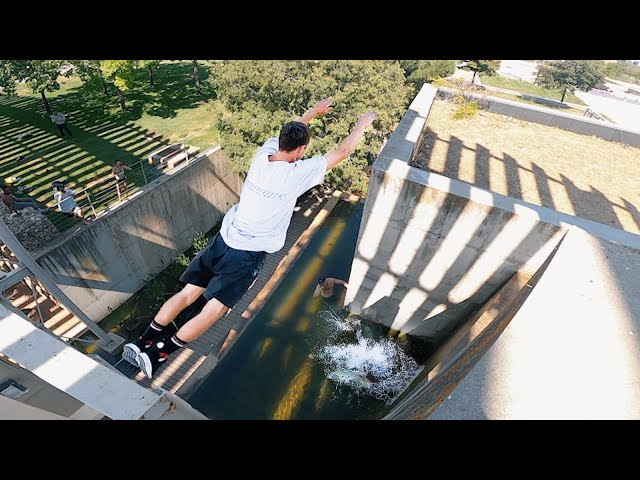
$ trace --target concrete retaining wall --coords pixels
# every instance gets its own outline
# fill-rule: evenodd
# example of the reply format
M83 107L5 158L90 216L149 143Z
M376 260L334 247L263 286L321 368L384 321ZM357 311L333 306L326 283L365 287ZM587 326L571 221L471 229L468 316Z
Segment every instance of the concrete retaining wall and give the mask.
M64 238L34 257L51 276L68 296L94 321L99 321L143 286L148 278L160 272L180 253L189 248L196 231L206 232L212 228L238 199L242 184L241 177L231 172L228 160L218 147L208 151L193 162L150 184L141 194L72 235Z
M568 226L574 226L611 241L630 246L639 246L640 237L604 225L574 217L475 187L465 183L409 166L408 162L419 141L436 92L434 87L425 85L416 97L394 133L389 139L373 166L345 303L352 311L397 330L436 340L448 333L473 310L483 303L518 270L530 273L535 272L558 242Z
M513 101L471 93L465 94L476 99L488 111L531 122L559 128L580 134L591 135L610 141L619 142L640 148L640 132L624 129L610 123L581 117L561 112L554 112L544 108ZM456 90L441 87L438 90L438 98L450 98Z

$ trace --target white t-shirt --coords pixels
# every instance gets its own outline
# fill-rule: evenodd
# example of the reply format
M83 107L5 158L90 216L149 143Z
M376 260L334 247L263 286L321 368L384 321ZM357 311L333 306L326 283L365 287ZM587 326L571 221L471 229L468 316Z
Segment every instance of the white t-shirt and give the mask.
M52 122L57 125L60 125L66 122L64 121L66 120L64 114L63 114L59 112L54 115L51 115Z
M54 199L58 204L59 211L66 213L73 213L76 207L78 206L73 197L74 195L74 191L68 187L64 192L58 192L54 193Z
M270 138L256 151L242 189L239 202L228 211L223 220L220 232L225 243L234 249L250 251L264 251L268 253L278 252L284 245L286 236L297 198L307 190L322 183L328 162L324 156L315 157L290 163L283 161L270 162L267 156L276 154L279 147L278 138Z

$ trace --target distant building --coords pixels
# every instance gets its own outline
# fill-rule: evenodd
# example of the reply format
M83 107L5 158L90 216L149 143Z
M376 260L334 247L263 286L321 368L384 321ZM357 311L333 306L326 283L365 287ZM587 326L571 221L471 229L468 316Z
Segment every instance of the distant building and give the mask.
M499 68L497 72L498 75L504 77L522 81L530 83L534 83L537 75L538 68L538 64L532 61L516 60L502 60Z

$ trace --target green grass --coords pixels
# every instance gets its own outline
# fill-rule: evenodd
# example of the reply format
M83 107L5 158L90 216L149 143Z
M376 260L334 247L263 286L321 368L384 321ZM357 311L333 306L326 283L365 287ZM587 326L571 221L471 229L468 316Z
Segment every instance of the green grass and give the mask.
M119 158L129 166L146 158L149 153L164 145L179 141L198 147L203 150L219 142L209 101L215 95L206 81L209 69L203 61L199 66L203 93L198 96L190 76L191 62L163 62L154 73L155 87L148 85L146 71L140 71L136 87L124 93L128 112L121 112L112 86L110 96L104 96L100 90L88 88L77 78L60 78L61 90L45 93L52 108L67 114L69 128L77 138L67 142L59 138L57 130L48 117L41 116L45 110L39 94L35 94L25 85L17 85L18 97L0 97L0 180L12 176L21 176L21 184L35 188L30 195L37 200L48 205L53 203L52 180L65 179L73 186L79 188L108 176L114 161ZM16 135L26 131L31 132L34 136L21 142ZM151 130L162 135L159 139L153 140L143 135ZM142 183L142 173L138 165L138 172L127 172L128 179L136 173ZM16 163L17 156L26 156L26 161ZM145 174L154 175L147 164Z
M562 107L551 104L543 103L528 99L522 97L501 92L495 92L486 90L486 94L490 96L497 97L519 102L543 107L550 108L566 113L582 116L584 115L584 111L568 106Z
M547 89L537 85L526 82L498 76L481 76L481 81L483 85L491 86L518 91L527 94L534 95L560 101L562 95L561 91ZM582 105L586 105L584 102L570 92L568 92L565 97L565 101Z

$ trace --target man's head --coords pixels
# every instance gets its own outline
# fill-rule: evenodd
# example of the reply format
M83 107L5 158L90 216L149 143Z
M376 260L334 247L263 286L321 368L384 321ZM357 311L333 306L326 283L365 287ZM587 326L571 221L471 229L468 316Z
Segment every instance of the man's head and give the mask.
M117 159L119 160L115 160L114 165L114 166L118 167L122 165L122 164L121 160Z
M320 277L322 278L319 278L313 294L314 298L315 297L322 294L325 290L326 286L326 278L324 277Z
M4 194L10 194L11 192L10 187L7 185L2 185L1 188Z
M56 187L57 191L62 192L66 191L65 190L65 185L63 184L60 184L56 185Z
M298 159L302 157L304 150L309 142L311 137L311 133L307 125L304 123L296 121L292 121L284 125L281 130L279 137L279 148L284 151L289 152L295 152Z

